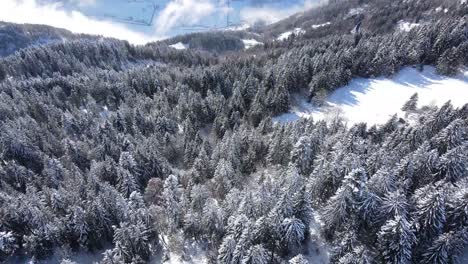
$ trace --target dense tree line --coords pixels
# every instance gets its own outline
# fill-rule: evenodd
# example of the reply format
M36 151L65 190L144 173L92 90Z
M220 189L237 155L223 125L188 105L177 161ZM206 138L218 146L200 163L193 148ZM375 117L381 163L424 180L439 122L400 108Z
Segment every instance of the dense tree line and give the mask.
M116 40L79 40L27 48L0 60L0 245L0 260L27 255L39 261L58 253L65 261L75 252L104 251L102 263L145 263L159 256L166 259L175 254L187 260L191 259L190 244L201 247L210 263L307 263L320 241L325 241L330 249L330 261L334 263L455 263L468 243L468 154L468 106L456 110L449 102L440 108L418 106L415 94L402 108L414 117L412 122L394 117L381 127L359 124L349 127L338 117L325 121L302 120L285 124L272 123L271 117L288 110L292 93L303 93L315 101L357 76L392 75L405 65L435 65L441 74L455 74L460 67L468 65L467 17L450 14L431 24L423 25L408 32L368 33L324 36L317 38L293 38L284 42L272 42L250 51L218 56L211 53L191 50L177 51L163 43L135 46Z
M242 31L233 31L225 30L227 31L211 32L194 33L183 35L177 36L164 42L170 44L183 43L191 49L195 50L199 50L212 52L220 54L224 53L231 52L239 51L245 48L244 44L240 38L251 38L255 35Z
M48 26L42 25L23 24L23 25L1 22L0 20L0 57L7 56L13 54L18 50L25 48L29 46L45 44L56 42L61 42L65 40L88 39L97 39L97 37L83 34L74 34L69 31Z

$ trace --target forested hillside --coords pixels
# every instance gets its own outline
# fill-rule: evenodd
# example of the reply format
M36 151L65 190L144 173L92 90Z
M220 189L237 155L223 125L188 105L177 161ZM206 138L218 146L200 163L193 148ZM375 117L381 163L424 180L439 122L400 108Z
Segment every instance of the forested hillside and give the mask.
M97 37L82 34L76 35L66 30L54 28L49 26L25 24L21 25L2 22L0 21L0 57L4 57L12 54L21 49L31 46L38 46L42 44L46 44L60 42L64 42L69 40L86 39L97 39Z
M415 95L402 108L412 119L392 117L383 125L375 126L359 123L349 127L340 116L317 122L308 118L285 124L272 122L272 118L289 110L292 94L300 94L318 104L331 92L358 77L391 76L405 66L421 67L432 64L441 75L455 75L468 65L468 3L458 0L351 0L338 1L270 26L252 29L248 32L195 34L140 46L117 40L72 35L63 41L31 45L29 40L20 43L22 48L0 60L0 261L48 263L52 255L69 264L77 253L98 254L100 263L141 263L171 261L218 263L458 263L468 244L468 105L456 109L449 101L441 107L419 105ZM255 34L264 44L243 51L241 39ZM306 31L282 41L276 40L277 34L300 27ZM178 50L168 46L177 42L198 43L196 48ZM407 31L400 28L402 21L418 24ZM356 7L366 12L355 12Z

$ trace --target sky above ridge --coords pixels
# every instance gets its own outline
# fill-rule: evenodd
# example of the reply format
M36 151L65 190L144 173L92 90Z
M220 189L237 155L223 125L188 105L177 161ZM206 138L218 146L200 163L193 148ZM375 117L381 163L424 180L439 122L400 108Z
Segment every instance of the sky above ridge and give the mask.
M233 28L245 25L250 25L258 21L273 23L298 12L304 11L325 0L170 0L1 0L0 21L19 23L44 24L67 29L76 33L94 34L123 39L135 44L142 44L180 34L217 29Z

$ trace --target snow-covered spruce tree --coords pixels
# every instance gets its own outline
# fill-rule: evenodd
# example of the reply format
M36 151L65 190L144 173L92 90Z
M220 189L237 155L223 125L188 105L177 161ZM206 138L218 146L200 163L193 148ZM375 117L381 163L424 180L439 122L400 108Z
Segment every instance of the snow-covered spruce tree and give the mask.
M348 224L343 229L345 231L340 231L337 236L339 236L341 240L332 240L334 243L329 251L330 253L330 262L337 262L343 257L347 255L350 256L354 256L354 250L361 246L362 246L357 236L357 232L354 232L353 228Z
M13 253L19 246L16 241L16 239L13 235L12 232L0 232L0 260L2 260Z
M447 182L455 183L466 176L468 165L468 159L467 155L465 155L468 150L468 145L463 145L452 149L440 157L438 166L438 170L436 178L439 179L443 179Z
M230 161L228 161L221 159L218 163L212 180L213 186L215 193L218 197L223 197L226 192L234 187L237 182L237 176Z
M115 249L110 249L106 250L103 254L103 257L101 262L104 264L110 264L125 263L123 256L122 256L118 250L114 248Z
M304 239L305 233L306 232L304 223L299 219L292 217L293 218L288 218L284 219L281 225L282 225L282 236L284 241L287 245L290 250L294 249L296 247L301 244Z
M233 235L229 235L225 236L218 250L218 254L217 259L219 263L232 263L232 262L234 258L234 254L236 247L236 241L233 236Z
M203 215L202 222L202 228L209 236L210 240L214 240L212 241L216 243L219 238L224 232L224 214L223 210L219 205L217 200L210 198L205 202L202 215Z
M388 220L393 218L397 216L403 217L407 217L410 209L410 205L407 200L406 196L403 191L399 190L389 193L384 196L382 202L382 206L381 208L384 219Z
M432 145L442 154L446 153L447 151L452 149L461 145L468 140L467 122L461 119L457 119L453 121L449 125L437 134L432 140Z
M461 60L462 58L459 53L460 52L457 48L453 47L452 49L449 49L444 52L438 60L437 63L436 68L439 73L446 75L453 75L457 73L459 68L460 63L461 65Z
M124 168L118 167L117 170L118 176L117 180L118 184L118 188L121 193L126 197L130 197L128 196L133 192L138 190L138 186L136 180L131 172Z
M86 220L87 212L82 208L78 206L74 206L71 210L70 217L70 227L72 230L72 235L83 248L86 244L88 239L88 233L90 232L90 228L88 223Z
M348 174L344 179L341 186L337 191L335 195L330 198L322 213L322 220L326 225L327 229L331 230L335 230L348 221L353 220L351 216L357 212L358 206L361 202L364 194L364 188L367 178L365 171L362 169L355 169Z
M294 215L304 223L306 227L307 230L308 228L310 223L314 221L313 216L314 218L314 211L312 205L312 198L309 191L307 190L305 186L303 186L294 196L293 204L294 208L293 207Z
M23 246L27 253L35 258L40 259L44 259L52 253L53 248L53 244L52 237L49 237L50 229L45 229L43 230L39 230L32 234L23 237Z
M144 193L145 202L150 203L148 204L162 205L163 199L162 195L163 187L163 181L159 178L153 178L149 180Z
M425 132L429 137L433 137L448 125L449 125L451 121L455 118L453 106L451 102L452 101L448 101L443 105L436 111L431 112L427 118L424 123Z
M382 260L387 263L400 264L407 264L411 263L413 246L416 242L415 232L410 221L408 221L406 217L397 214L393 219L386 222L382 227L378 235L379 246L381 254Z
M468 224L468 182L466 179L458 185L452 187L447 198L447 223L451 229L455 229L459 227L467 226Z
M414 198L416 202L415 215L415 220L417 223L419 239L419 243L423 244L431 242L433 238L437 236L443 232L446 221L446 201L445 186L441 185L438 189L430 185L416 191Z
M271 253L266 250L262 245L253 245L248 251L240 263L243 264L265 264L270 263L271 255Z
M303 175L309 175L311 171L313 162L315 157L316 149L315 142L312 142L311 137L301 137L294 146L293 150L291 153L291 162L296 165L299 171Z
M173 231L177 229L180 224L181 220L181 216L182 214L180 206L181 189L179 184L178 179L175 175L169 175L167 179L165 180L164 185L164 189L162 195L164 202L166 218L169 226L169 231Z
M208 156L208 153L206 149L205 144L203 144L197 157L194 162L193 167L194 173L193 171L194 179L195 183L201 183L212 177L212 170L210 160Z
M378 227L382 220L383 214L381 209L382 203L382 198L378 195L366 189L363 194L362 198L359 204L359 216L363 218L364 224L368 227Z
M369 264L377 262L372 254L372 253L363 246L356 246L352 251L347 253L338 260L337 263L344 264Z
M291 144L290 140L291 140L289 136L285 134L285 128L283 127L274 132L271 139L271 143L269 146L267 161L273 164L287 165L290 157L290 152Z
M460 255L461 255L468 244L468 233L466 229L460 228L460 229L441 234L430 246L426 248L422 258L424 263L435 263L439 264L446 263L458 263Z
M152 252L151 251L150 234L148 229L142 221L137 223L132 223L131 225L126 223L122 223L119 227L115 229L114 239L115 247L118 256L122 256L125 262L133 262L142 263L149 260Z
M406 103L402 106L401 110L408 113L414 112L417 108L418 100L418 95L416 92L415 95L414 93Z
M251 223L247 222L237 242L235 250L233 254L233 262L236 263L242 263L242 262L245 258L249 258L248 254L251 253L250 250L253 244L253 233L252 231L253 227ZM259 253L260 254L264 253L263 252L263 248L260 248L259 251L253 253L255 254Z

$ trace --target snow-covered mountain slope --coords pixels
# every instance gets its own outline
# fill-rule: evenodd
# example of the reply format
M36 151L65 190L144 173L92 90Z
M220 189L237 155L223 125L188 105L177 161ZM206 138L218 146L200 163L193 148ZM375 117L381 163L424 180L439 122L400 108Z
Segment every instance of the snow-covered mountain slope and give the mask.
M243 42L246 49L248 49L258 45L263 45L263 43L258 41L254 39L242 39Z
M415 27L420 26L420 24L418 23L414 23L406 22L402 20L397 23L397 25L398 29L404 31L408 32L409 31Z
M320 24L316 24L311 26L312 29L315 29L330 25L331 25L331 22L325 22L327 23Z
M296 96L293 99L293 106L290 112L281 115L274 118L275 122L287 122L294 121L300 118L312 118L316 120L323 120L334 116L338 114L347 120L350 125L360 122L365 122L369 124L383 124L394 114L404 117L401 107L414 93L418 93L419 100L418 107L429 105L435 105L440 106L450 100L455 107L460 107L468 103L468 71L454 77L445 77L437 74L434 67L426 66L422 72L410 67L406 67L393 77L389 78L384 77L367 79L365 78L358 78L351 81L349 85L343 87L338 89L329 95L323 107L317 107L307 102L304 98Z
M183 42L179 42L177 43L169 46L175 49L180 50L187 49L187 45L182 43Z
M8 23L0 21L0 57L4 57L12 54L21 49L33 46L66 41L80 38L97 38L95 37L80 35L75 35L66 30L51 27L42 25L18 24Z
M303 34L306 32L303 29L299 28L295 28L294 30L285 32L279 35L277 39L277 40L282 41L287 39L293 34L298 35Z

